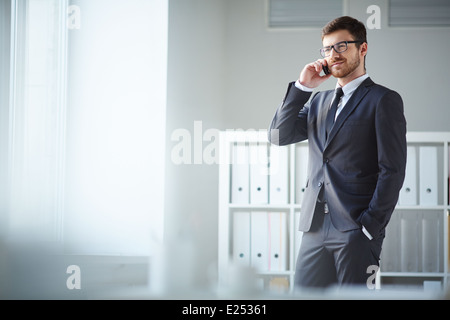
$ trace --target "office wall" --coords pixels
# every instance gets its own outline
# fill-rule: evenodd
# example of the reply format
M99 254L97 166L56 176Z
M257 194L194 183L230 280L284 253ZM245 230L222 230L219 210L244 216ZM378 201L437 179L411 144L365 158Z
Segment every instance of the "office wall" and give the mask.
M276 108L283 97L288 82L296 79L305 64L320 58L318 50L321 46L320 29L300 30L268 30L265 24L265 10L266 0L226 1L228 6L226 49L227 88L226 92L225 125L229 127L247 127L266 128ZM370 15L366 13L368 6L375 4L381 8L381 29L368 29L368 37L369 49L367 59L367 71L374 81L396 90L402 95L405 105L405 113L410 131L445 131L449 130L450 109L447 104L450 98L450 76L450 64L446 62L446 54L450 49L450 35L449 28L391 28L387 26L387 1L364 1L350 0L345 2L349 14L365 22ZM317 89L327 89L335 85L335 79L331 78Z
M318 50L321 46L320 29L269 30L266 25L266 0L171 0L169 14L169 51L168 70L167 145L166 158L170 159L172 150L180 142L169 140L174 131L181 128L189 131L194 139L194 121L202 121L203 132L209 128L226 129L266 129L284 95L288 82L295 80L305 64L319 58ZM365 22L369 16L366 11L369 5L378 5L381 10L381 29L368 30L369 52L367 58L367 71L374 81L398 91L404 100L409 131L449 131L450 108L446 105L450 98L450 67L445 57L450 48L450 34L448 28L388 28L387 23L387 0L377 1L348 0L344 2L347 13ZM207 282L211 276L208 272L217 258L217 217L218 165L200 164L186 164L176 165L170 160L166 168L166 215L165 234L178 239L193 239L199 256L199 282ZM317 89L329 89L334 87L336 81L332 78Z
M226 66L224 62L225 56L224 37L225 33L226 1L220 0L169 0L169 35L167 111L166 136L167 141L166 156L165 223L165 239L179 268L173 273L174 280L188 277L188 264L195 264L193 268L192 281L199 286L208 286L215 270L217 257L217 224L218 168L217 164L206 164L201 154L199 159L198 150L203 151L210 142L204 140L204 133L209 129L223 129L223 115L225 111L224 96ZM191 155L185 163L178 164L177 153L173 155L174 149L184 145L186 153L190 149ZM190 246L193 252L190 260L177 260L177 253ZM190 135L178 136L183 133Z

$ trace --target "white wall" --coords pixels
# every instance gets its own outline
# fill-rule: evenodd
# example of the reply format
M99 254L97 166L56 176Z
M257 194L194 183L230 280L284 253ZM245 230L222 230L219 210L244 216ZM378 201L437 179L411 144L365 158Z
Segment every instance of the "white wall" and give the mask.
M191 275L198 286L206 286L210 284L210 272L214 272L217 258L217 223L218 171L217 165L201 164L194 164L194 140L201 142L203 133L209 129L223 129L225 85L224 44L226 8L224 0L171 0L169 4L169 42L168 75L167 129L165 208L165 237L168 242L180 245L190 242L194 247L195 274ZM173 147L184 141L171 141L171 135L179 129L188 131L191 136L192 164L177 164L171 159ZM202 132L194 134L194 126L197 121L201 121ZM190 261L180 261L180 266L183 270ZM182 272L173 276L186 276ZM204 147L210 142L204 142Z

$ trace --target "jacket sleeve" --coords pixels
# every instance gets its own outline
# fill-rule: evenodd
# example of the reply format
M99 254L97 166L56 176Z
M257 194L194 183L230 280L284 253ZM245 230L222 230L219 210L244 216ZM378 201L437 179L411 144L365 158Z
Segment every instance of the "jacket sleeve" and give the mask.
M406 142L406 121L404 116L403 103L399 94L394 91L390 91L381 98L377 107L375 120L376 134L376 138L378 150L378 161L379 171L377 183L374 194L367 210L361 214L360 222L374 238L379 237L389 221L392 213L397 203L400 191L405 177L407 140Z
M281 105L276 111L269 128L268 133L269 142L273 144L282 146L298 142L307 139L307 122L309 107L307 103L312 94L313 93L303 91L295 87L295 82L291 82L288 87L286 94Z

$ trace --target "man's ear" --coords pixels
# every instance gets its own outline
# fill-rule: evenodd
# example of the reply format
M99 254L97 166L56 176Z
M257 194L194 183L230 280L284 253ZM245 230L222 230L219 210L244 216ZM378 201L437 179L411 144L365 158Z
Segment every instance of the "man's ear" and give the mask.
M361 54L363 54L363 56L366 56L368 49L368 44L365 42L361 44L360 49Z

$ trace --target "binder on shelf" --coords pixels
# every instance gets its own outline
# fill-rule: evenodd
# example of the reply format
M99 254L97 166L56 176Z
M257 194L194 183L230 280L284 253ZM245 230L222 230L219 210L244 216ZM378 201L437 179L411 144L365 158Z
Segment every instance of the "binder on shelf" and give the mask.
M261 211L251 211L251 227L250 240L251 238L250 247L250 251L251 255L250 262L251 266L255 268L255 270L260 271L268 271L268 255L269 251L268 230L268 213Z
M250 266L250 226L250 212L237 211L233 213L232 232L232 260L236 263L245 266Z
M298 255L302 240L303 234L303 232L298 230L300 217L300 212L295 212L294 219L294 264L294 268L295 270L295 265L297 261Z
M399 205L407 206L410 205L417 205L417 170L416 151L416 147L412 146L407 146L407 161L406 166L405 177L403 185L400 191L399 198Z
M308 162L309 150L307 145L300 145L295 148L296 152L296 161L295 184L296 192L295 190L296 198L296 203L301 204L302 202L307 182L307 176Z
M438 205L438 176L437 147L433 146L420 146L419 153L420 153L419 166L420 167L419 174L419 183L420 187L419 191L420 199L420 205Z
M418 218L418 214L411 212L402 212L400 215L400 248L401 270L399 271L406 272L419 272L419 237Z
M440 272L440 256L441 249L440 240L442 236L441 229L441 217L439 212L424 212L422 218L422 272Z
M269 175L268 164L268 147L266 143L262 144L253 144L249 146L250 156L250 204L268 204L268 180Z
M286 271L288 268L288 233L287 212L268 212L268 232L270 245L269 248L269 252L268 271Z
M400 241L399 236L400 225L399 214L395 211L394 211L388 224L386 228L386 235L385 239L383 243L383 249L381 253L380 266L383 272L400 272L400 267L399 260L401 249L400 251L399 245Z
M449 210L446 217L447 223L447 249L448 247L447 258L448 259L447 262L449 266L450 264L450 213Z
M288 147L284 146L280 147L281 146L272 145L270 146L269 183L269 204L287 204L288 202L289 178L288 180L289 174Z
M231 203L236 204L249 204L249 180L250 176L249 165L249 154L248 147L244 144L236 144L238 145L233 145L232 150L231 177Z

